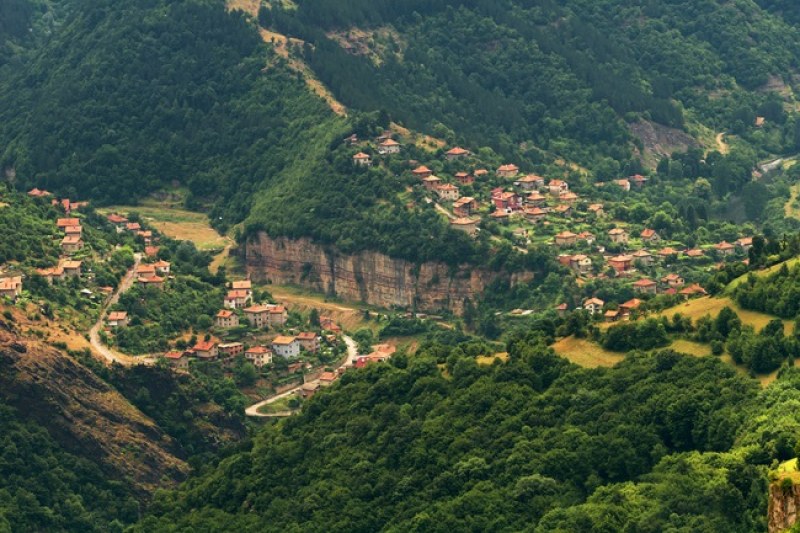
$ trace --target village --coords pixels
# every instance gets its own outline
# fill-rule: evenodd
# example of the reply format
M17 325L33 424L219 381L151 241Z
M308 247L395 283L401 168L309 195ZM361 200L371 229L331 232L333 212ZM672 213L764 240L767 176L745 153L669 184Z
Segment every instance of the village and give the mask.
M333 318L313 312L308 317L290 313L288 306L270 301L265 291L257 291L249 278L227 281L212 322L207 329L187 331L169 343L170 348L160 352L130 355L119 350L116 341L117 336L142 320L130 315L120 302L120 296L135 288L142 295L170 294L172 284L181 275L171 262L162 258L162 234L119 213L95 214L86 203L55 199L50 192L34 188L26 194L34 202L52 206L59 216L54 220L53 242L57 244L58 262L50 266L32 268L21 264L5 265L0 276L0 299L27 308L38 299L26 290L26 283L36 287L44 283L53 290L61 289L74 294L83 313L68 313L61 308L61 318L83 315L91 309L91 318L96 319L97 335L88 335L96 352L112 362L123 364L165 365L179 373L190 373L195 364L218 366L226 374L245 363L252 365L258 378L279 395L288 390L306 399L336 381L346 370L389 360L397 348L390 344L375 344L371 352L361 353ZM97 276L104 263L111 263L110 254L127 251L129 258L123 267L116 269L114 284L101 284ZM92 225L103 224L97 228L89 226L94 234L95 247L85 242L87 219L80 210L92 211ZM89 326L87 314L74 323L79 330ZM149 302L145 296L136 303L146 307Z
M587 184L583 175L577 193L565 178L548 179L533 173L526 173L513 163L500 164L493 169L470 150L457 146L442 151L441 157L425 161L405 160L408 169L400 176L447 220L451 227L476 238L484 231L494 240L507 240L521 253L527 253L529 246L543 247L582 284L602 285L604 281L620 283L632 290L636 297L617 301L605 301L592 294L572 305L562 302L553 307L562 317L567 311L584 309L599 319L611 322L631 318L646 299L657 295L676 296L686 299L707 294L700 281L731 262L749 263L748 253L753 244L752 236L729 236L729 240L685 243L668 239L647 224L614 218L610 207L622 205L634 198L641 198L648 190L649 178L639 174L613 180ZM402 158L403 145L396 140L393 132L387 131L373 142L360 141L354 135L345 142L361 150L352 156L353 164L358 167L386 164L390 157ZM511 312L517 314L533 312L518 309Z

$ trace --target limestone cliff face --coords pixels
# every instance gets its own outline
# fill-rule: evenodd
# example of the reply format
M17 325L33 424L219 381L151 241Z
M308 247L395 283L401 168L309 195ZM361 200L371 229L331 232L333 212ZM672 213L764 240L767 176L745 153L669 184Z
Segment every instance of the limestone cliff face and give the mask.
M267 281L278 284L296 284L348 300L359 301L383 307L399 307L430 311L448 310L458 314L463 313L464 299L474 299L491 283L503 274L465 267L453 271L444 263L425 263L419 266L375 252L362 252L351 255L340 254L336 250L321 246L307 239L272 238L263 232L247 242L245 250L247 271L254 280ZM515 275L510 277L512 283L530 279L531 275Z
M778 533L787 530L797 523L798 517L798 509L800 509L800 485L793 485L790 487L782 487L780 481L770 484L769 494L768 529L769 533Z

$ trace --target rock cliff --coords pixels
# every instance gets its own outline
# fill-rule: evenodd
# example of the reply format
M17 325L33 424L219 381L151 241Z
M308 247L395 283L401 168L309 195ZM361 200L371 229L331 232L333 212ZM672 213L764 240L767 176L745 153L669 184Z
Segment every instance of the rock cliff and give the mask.
M245 249L247 271L254 280L267 281L277 284L294 284L349 300L358 301L387 308L398 307L429 311L449 310L457 314L463 313L465 299L475 299L490 283L503 276L512 283L529 280L532 274L502 274L464 266L454 269L443 263L424 263L418 266L404 260L395 259L383 254L368 251L347 255L305 239L272 238L263 232L247 241Z
M797 523L798 517L798 509L800 509L800 485L794 484L785 486L780 482L775 482L770 485L769 494L768 529L769 533L778 533L787 530Z

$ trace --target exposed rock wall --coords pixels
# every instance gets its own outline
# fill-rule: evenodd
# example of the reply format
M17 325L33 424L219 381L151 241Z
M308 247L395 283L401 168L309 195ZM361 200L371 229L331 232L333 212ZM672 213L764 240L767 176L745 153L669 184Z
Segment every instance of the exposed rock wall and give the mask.
M800 485L794 484L789 487L783 487L780 482L770 483L769 495L768 528L769 533L778 533L787 530L797 523L798 517L798 509L800 509Z
M271 238L263 232L247 242L245 250L247 271L254 280L267 281L278 284L295 284L348 300L358 301L387 308L396 306L427 311L449 310L457 314L462 314L465 299L473 299L502 274L464 267L454 270L442 263L425 263L419 266L375 252L362 252L351 255L343 255L332 249L318 245L307 239ZM509 280L513 283L529 279L532 275L515 275Z

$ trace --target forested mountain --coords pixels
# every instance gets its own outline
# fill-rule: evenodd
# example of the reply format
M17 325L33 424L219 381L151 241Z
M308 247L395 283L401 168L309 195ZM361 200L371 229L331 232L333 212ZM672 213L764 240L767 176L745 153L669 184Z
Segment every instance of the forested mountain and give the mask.
M412 358L344 377L335 389L314 398L301 415L260 433L251 450L226 459L219 467L155 502L154 516L141 523L139 531L180 530L200 526L223 530L388 531L763 531L766 487L763 464L792 455L784 440L794 424L777 416L771 429L744 421L766 418L778 405L759 396L756 385L713 359L694 359L666 351L652 356L631 356L615 369L580 370L555 357L532 336L511 342L511 362L481 368L470 354L483 349L475 344L453 348L432 344ZM443 376L436 361L445 360L450 377ZM788 385L783 394L797 398L797 390Z

